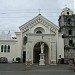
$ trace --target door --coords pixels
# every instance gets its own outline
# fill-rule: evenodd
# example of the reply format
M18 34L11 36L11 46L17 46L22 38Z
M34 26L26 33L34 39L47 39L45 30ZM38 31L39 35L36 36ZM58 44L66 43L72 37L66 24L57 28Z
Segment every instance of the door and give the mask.
M26 61L26 51L23 51L23 63L27 62Z

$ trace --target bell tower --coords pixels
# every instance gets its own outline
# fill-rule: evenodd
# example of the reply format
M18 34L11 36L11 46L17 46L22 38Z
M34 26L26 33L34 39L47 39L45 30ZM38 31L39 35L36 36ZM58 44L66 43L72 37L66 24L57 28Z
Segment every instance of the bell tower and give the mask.
M63 34L63 36L62 36L64 39L64 59L65 61L63 62L67 63L68 61L68 59L74 59L75 57L75 14L74 16L73 11L66 7L66 8L63 9L60 16L59 17L59 21L58 19L59 23L59 28L60 26L59 32Z

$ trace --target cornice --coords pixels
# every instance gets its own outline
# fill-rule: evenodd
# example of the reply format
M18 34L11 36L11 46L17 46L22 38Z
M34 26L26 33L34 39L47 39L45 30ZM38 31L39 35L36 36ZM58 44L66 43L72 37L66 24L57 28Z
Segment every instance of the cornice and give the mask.
M37 24L40 23L44 25L45 27L50 28L48 27L55 29L55 30L59 30L59 27L57 26L53 23L45 18L41 15L39 15L37 16L26 23L19 27L22 32L24 32L28 30L30 29L28 28L31 28Z
M17 40L0 40L0 42L17 42Z

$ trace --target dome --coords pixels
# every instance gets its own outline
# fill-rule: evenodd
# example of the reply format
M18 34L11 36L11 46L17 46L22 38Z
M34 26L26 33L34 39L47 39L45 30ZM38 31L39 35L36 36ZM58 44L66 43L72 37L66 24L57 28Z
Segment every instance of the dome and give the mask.
M62 10L61 15L72 15L73 13L73 11L69 8L66 7Z

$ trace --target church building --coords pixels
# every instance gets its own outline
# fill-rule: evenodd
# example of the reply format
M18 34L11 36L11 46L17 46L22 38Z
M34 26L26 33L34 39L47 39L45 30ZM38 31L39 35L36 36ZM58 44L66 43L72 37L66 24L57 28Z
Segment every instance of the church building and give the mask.
M21 58L21 62L24 62L31 61L32 64L37 63L39 64L41 51L41 45L44 44L43 48L43 52L41 53L44 53L44 63L47 64L55 64L57 63L59 59L64 58L64 41L62 37L62 34L59 33L59 27L44 17L40 14L38 14L38 15L26 23L19 27L20 31L21 32L15 32L16 36L15 40L14 38L8 39L0 39L0 57L6 57L8 58L8 62L13 62L13 58L15 62L17 57ZM5 47L6 44L6 49ZM11 47L8 47L9 46ZM4 51L5 50L7 51Z

